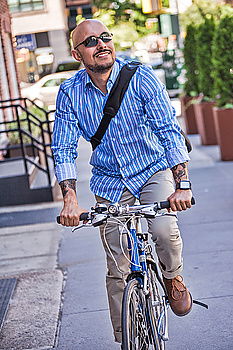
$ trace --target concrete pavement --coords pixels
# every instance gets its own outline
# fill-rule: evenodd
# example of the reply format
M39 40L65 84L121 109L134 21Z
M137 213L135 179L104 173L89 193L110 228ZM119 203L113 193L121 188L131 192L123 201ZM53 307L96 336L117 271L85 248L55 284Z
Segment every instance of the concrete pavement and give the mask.
M0 350L47 349L54 347L58 350L107 350L120 348L113 341L105 289L105 260L97 229L83 229L74 234L67 228L63 229L54 224L54 219L60 209L61 203L52 203L39 206L28 206L5 209L4 217L19 217L15 213L23 212L21 217L30 217L32 210L38 216L43 213L44 223L23 225L22 220L18 226L4 227L0 228L0 243L4 249L0 259L0 270L1 278L15 276L19 279L0 336ZM194 350L233 349L233 315L233 275L231 270L233 233L233 218L232 214L233 194L233 162L219 162L218 146L201 146L197 135L190 137L195 149L191 153L190 171L194 194L197 203L191 210L179 215L184 242L184 276L187 284L195 298L209 304L209 311L195 305L192 312L184 318L178 318L170 313L169 333L170 339L167 345L167 350ZM88 188L88 178L91 170L86 164L86 158L90 152L89 144L81 143L80 148L78 196L83 207L89 208L95 202ZM3 208L0 212L0 225L3 214Z

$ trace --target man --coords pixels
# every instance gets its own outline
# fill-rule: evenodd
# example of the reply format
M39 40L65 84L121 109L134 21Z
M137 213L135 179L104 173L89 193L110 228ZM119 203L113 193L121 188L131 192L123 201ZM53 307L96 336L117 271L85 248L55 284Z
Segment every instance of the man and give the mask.
M148 220L149 231L155 243L160 265L172 310L179 316L186 315L192 308L192 299L180 275L182 270L182 242L177 222L176 212L190 208L192 195L186 163L189 159L185 144L164 86L158 80L150 68L140 65L131 80L117 115L112 120L100 144L93 153L90 162L94 168L90 186L96 196L97 202L104 203L118 202L131 205L138 199L142 204L169 199L173 215ZM56 173L64 198L64 205L60 215L61 223L66 226L79 225L79 215L84 211L78 203L76 193L76 172L75 165L77 141L81 135L88 141L96 132L102 117L102 111L112 86L120 70L124 63L115 58L115 52L112 36L104 25L96 20L86 20L77 26L72 35L73 47L72 54L75 59L82 62L85 68L61 85L57 100L57 107L52 148L56 164ZM106 279L111 318L116 342L121 342L121 324L120 313L124 281L128 272L128 264L120 249L118 228L114 225L107 225L106 232L107 245L112 249L110 253L103 236L105 230L101 227L101 236L106 253L108 270ZM114 258L117 262L119 269L115 265Z

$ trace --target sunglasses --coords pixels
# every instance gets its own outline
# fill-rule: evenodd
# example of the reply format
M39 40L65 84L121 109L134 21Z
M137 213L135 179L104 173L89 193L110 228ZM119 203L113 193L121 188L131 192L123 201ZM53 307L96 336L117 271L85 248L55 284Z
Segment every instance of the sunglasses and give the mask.
M80 45L84 45L86 47L93 47L97 46L99 40L104 41L102 42L106 43L112 40L112 38L113 34L105 32L98 37L94 36L91 36L85 39L85 40L74 47L74 50L78 48Z

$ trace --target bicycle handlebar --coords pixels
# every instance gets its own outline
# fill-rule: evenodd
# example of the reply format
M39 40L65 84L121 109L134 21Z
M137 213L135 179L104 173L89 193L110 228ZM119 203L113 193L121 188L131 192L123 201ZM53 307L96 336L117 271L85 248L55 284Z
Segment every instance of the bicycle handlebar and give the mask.
M163 202L153 203L158 206L157 207L158 210L163 209L169 209L170 207L170 202L168 201L161 201ZM85 212L80 215L80 221L84 221L90 219L90 214L89 212ZM194 197L192 197L191 202L192 206L193 205L195 204L195 200ZM60 216L57 216L57 223L60 224Z

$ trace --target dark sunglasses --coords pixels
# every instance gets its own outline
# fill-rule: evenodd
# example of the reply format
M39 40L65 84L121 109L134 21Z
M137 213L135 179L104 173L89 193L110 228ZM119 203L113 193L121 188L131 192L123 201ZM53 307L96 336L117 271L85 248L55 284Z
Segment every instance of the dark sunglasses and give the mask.
M75 46L74 49L76 49L81 45L83 44L86 47L93 47L97 46L98 42L99 39L106 43L112 40L112 38L113 34L105 32L98 37L94 36L91 36L87 38L82 42Z

